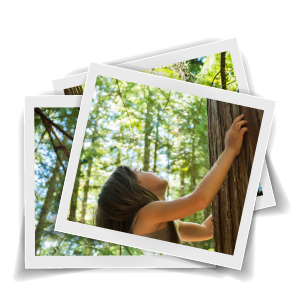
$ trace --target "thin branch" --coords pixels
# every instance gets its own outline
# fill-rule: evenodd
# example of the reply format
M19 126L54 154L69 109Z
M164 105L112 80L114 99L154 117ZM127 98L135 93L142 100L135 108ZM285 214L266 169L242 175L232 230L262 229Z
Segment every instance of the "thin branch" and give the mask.
M41 109L37 108L34 109L34 110L37 114L41 116L41 118L45 119L48 123L56 128L62 133L69 139L72 141L73 141L73 137L62 129L61 127L52 121L52 120L45 116L45 115L42 111Z
M57 158L59 161L66 175L66 169L62 162L62 161L58 153L56 146L55 147L54 142L51 134L51 130L50 130L46 120L42 118L42 120L47 131L50 139L50 141L52 145L57 156Z
M226 85L229 85L237 81L235 80L229 83L226 83Z
M214 81L216 77L220 72L219 70L214 77L211 84L211 88L213 85ZM230 68L230 69L226 71L226 73L230 72L233 68L234 67Z
M192 136L194 139L195 129L197 125L201 110L203 98L201 100L199 109L196 121L194 125L193 130Z
M132 255L127 246L122 246L124 247L125 247L125 248L130 255L132 256Z
M60 255L59 250L56 249L59 249L60 246L63 241L65 240L66 236L65 234L63 238L61 238L61 239L57 247L58 248L54 247L56 251L58 256ZM53 253L54 255L54 252Z
M35 150L35 152L36 152L39 146L42 141L44 136L47 131L48 130L45 130L41 137L39 142Z
M237 81L235 80L231 81L233 82L227 83L226 84L227 86ZM217 86L219 85L215 86L217 88L221 88L221 86Z
M50 129L54 135L60 145L61 148L67 157L68 159L70 156L67 150L58 137L52 127L49 126ZM58 146L57 149L59 149Z
M212 87L215 79L216 77L220 72L219 70L214 77L212 81L211 86Z
M127 113L129 120L132 133L133 139L134 143L135 142L135 138L132 125L131 121L130 116L125 103L122 97L120 88L119 83L118 79L117 81L116 79L119 90L119 94L118 92L120 98L121 98L122 101Z
M111 96L112 95L117 84L113 87L113 88L108 96L108 100L106 101L105 106L103 110L103 114L100 116L103 116L105 114L106 108Z
M162 90L163 89L159 88L164 97L167 99L167 102L162 111L163 113L165 109L169 102L171 93L171 89L168 97L166 97L166 96Z

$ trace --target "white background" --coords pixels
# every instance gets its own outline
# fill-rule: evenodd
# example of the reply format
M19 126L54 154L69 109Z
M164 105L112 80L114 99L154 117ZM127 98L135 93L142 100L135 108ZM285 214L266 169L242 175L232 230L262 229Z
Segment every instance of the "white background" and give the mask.
M2 4L0 22L1 36L0 60L2 93L1 98L1 213L1 295L6 299L30 297L30 299L51 299L55 298L84 299L109 297L113 299L127 299L131 298L150 299L158 295L159 299L208 298L223 298L227 299L297 298L299 279L297 272L299 268L299 199L299 117L300 101L298 92L300 72L299 19L297 1L252 1L247 3L239 1L157 1L153 0L148 4L142 1L55 1L50 2L38 1L13 1ZM129 269L63 270L24 270L24 233L23 212L24 190L23 161L24 95L52 94L52 80L81 71L85 71L90 62L114 62L130 60L228 38L237 38L242 55L251 94L277 101L268 150L267 161L276 200L277 207L255 212L250 233L242 271L235 271L224 268L213 270L159 270Z

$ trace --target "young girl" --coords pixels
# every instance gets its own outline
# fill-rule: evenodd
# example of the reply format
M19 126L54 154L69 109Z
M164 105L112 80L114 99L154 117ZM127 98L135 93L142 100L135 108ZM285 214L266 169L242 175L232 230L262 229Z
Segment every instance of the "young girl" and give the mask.
M166 201L165 195L168 185L168 181L152 172L144 172L133 169L127 166L119 166L112 174L103 186L99 195L95 221L96 226L153 238L176 243L181 243L181 241L200 241L207 240L213 237L213 233L212 216L206 219L202 225L198 224L186 222L181 222L179 219L189 216L208 207L218 192L235 158L239 153L241 149L244 133L249 130L245 127L240 127L248 122L242 119L244 115L239 115L226 133L225 142L225 149L209 172L206 175L192 193L172 201Z

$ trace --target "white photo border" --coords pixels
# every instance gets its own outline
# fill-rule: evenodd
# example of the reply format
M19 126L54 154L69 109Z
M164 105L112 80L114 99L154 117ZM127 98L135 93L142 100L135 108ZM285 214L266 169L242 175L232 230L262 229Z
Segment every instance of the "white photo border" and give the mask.
M137 71L142 71L163 66L170 64L184 61L200 57L228 51L230 52L240 93L250 94L248 85L242 61L236 39L231 39L229 40L221 41L184 49L133 61L120 64L116 66ZM255 204L255 210L276 206L275 199L266 162L265 161L262 172L260 183L262 187L263 195L257 196L257 200ZM85 84L87 72L78 74L53 81L54 91L56 95L64 95L64 89L73 87Z
M143 73L122 68L91 63L87 77L84 94L82 100L69 163L55 226L55 231L63 232L138 248L170 255L236 269L241 269L257 193L257 189L259 184L273 117L275 102L261 98L214 88L171 79L146 73ZM235 248L234 255L229 255L158 240L136 235L79 223L68 221L67 219L71 197L85 132L97 76L103 76L154 87L216 100L263 110L264 112L254 158L238 234Z
M25 269L51 269L74 268L198 268L215 268L214 265L207 264L166 255L124 256L35 256L35 200L34 189L35 185L34 176L34 108L37 107L80 107L82 96L50 96L34 96L25 98L25 181Z

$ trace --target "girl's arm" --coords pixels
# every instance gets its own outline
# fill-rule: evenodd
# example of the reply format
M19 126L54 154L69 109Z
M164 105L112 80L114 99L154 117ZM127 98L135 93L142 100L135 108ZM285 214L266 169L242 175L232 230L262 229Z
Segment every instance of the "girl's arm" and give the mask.
M192 193L188 195L172 201L155 201L145 206L140 212L141 219L144 220L145 224L155 224L180 219L188 216L206 208L212 201L219 190L230 168L233 161L240 151L242 144L244 134L248 129L245 127L241 129L241 126L248 122L244 120L241 121L244 115L241 115L236 118L230 128L226 133L225 142L225 149L211 169Z
M211 239L213 236L213 229L212 216L209 216L201 225L199 224L187 222L183 222L179 221L179 232L181 236L181 240L184 241L188 242L197 241L202 241Z

